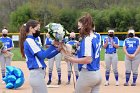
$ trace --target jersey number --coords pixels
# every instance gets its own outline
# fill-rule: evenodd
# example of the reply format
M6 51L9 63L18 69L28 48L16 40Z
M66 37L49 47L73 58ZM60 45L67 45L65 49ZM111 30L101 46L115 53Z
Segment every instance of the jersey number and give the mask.
M128 44L128 47L133 47L133 44Z
M100 44L98 44L100 43L96 44L96 47L95 58L98 58L100 55Z

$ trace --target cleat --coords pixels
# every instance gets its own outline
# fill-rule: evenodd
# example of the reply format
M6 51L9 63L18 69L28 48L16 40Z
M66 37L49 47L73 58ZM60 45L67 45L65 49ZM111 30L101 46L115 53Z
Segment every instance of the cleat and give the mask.
M51 83L50 79L47 83L47 85L50 85Z
M126 82L125 84L124 82L124 86L128 86L130 85Z
M118 86L119 86L119 82L117 80L115 85Z
M109 82L107 80L105 83L105 86L108 86L109 84Z
M70 81L69 81L65 84L68 85L70 84Z
M59 86L61 84L61 80L59 80L58 83Z
M136 86L136 83L132 83L131 86Z

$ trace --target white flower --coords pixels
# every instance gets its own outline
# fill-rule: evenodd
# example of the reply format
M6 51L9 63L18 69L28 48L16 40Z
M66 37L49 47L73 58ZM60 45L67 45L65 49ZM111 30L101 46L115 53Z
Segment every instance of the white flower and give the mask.
M51 37L52 35L52 38L58 40L58 41L62 41L63 40L65 35L65 31L62 25L58 23L50 23L46 26L45 26L47 29Z

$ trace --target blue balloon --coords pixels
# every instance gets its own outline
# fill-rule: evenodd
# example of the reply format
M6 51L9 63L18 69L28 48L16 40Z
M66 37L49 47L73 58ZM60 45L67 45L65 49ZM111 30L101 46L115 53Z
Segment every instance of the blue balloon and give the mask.
M14 69L13 74L14 72L15 76L19 78L19 77L23 77L23 73L22 73L21 69Z
M7 77L2 78L3 82L4 80L7 85L8 81Z
M6 88L10 89L14 88L14 85L12 83L8 83L7 85L6 83Z
M24 83L24 75L21 69L13 66L6 66L6 75L4 79L3 77L3 82L4 80L6 84L6 88L11 89L15 88L14 89L21 87Z
M18 78L15 83L14 88L17 88L23 85L24 81L24 78Z
M7 76L8 81L16 81L16 76L12 75L8 75L10 76Z
M6 66L6 70L10 73L12 73L13 72L15 67L11 66Z

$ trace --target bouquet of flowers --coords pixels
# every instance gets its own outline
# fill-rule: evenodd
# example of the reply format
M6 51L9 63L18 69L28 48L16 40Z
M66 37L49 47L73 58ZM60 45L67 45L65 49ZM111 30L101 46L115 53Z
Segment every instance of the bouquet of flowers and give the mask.
M46 26L45 27L47 28L48 32L50 35L50 37L60 42L62 42L64 38L65 35L66 37L67 32L61 24L57 23L50 23Z
M57 23L50 23L46 26L45 27L47 28L48 32L50 35L50 37L54 39L59 42L63 42L62 45L62 50L61 51L62 55L72 55L73 53L73 49L74 47L69 44L65 44L64 42L64 38L68 33L68 31L64 29L64 28L61 24Z
M2 54L6 57L10 57L12 59L14 55L12 52L10 52L8 51Z

